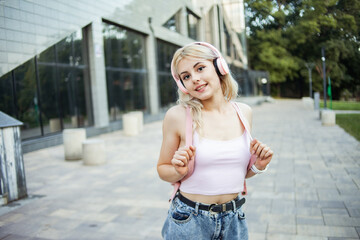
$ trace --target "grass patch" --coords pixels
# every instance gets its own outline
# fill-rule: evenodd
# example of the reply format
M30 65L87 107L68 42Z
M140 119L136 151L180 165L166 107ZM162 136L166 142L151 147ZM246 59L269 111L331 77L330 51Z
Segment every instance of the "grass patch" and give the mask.
M332 101L332 109L335 110L360 110L360 102L350 101ZM320 108L323 108L324 102L323 104L323 100L321 100L320 103ZM327 100L327 108L330 108L330 102L331 101Z
M336 114L336 124L343 128L346 132L353 136L359 141L360 141L360 114Z

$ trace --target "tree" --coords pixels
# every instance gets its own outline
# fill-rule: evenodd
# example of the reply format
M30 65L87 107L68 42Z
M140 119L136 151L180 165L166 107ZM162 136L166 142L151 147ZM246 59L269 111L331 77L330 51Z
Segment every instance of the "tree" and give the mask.
M360 71L353 67L359 66L359 36L360 2L356 0L300 0L296 1L276 0L246 0L245 5L247 13L249 52L250 65L253 69L269 71L273 88L271 92L279 94L280 85L288 84L292 81L303 82L308 73L304 62L319 62L321 57L320 50L323 45L326 49L326 64L332 79L333 92L338 95L341 88L355 85L359 86ZM314 90L321 92L322 87L320 75L313 74ZM303 89L298 89L302 96ZM352 93L357 90L353 86ZM308 85L299 84L304 87Z

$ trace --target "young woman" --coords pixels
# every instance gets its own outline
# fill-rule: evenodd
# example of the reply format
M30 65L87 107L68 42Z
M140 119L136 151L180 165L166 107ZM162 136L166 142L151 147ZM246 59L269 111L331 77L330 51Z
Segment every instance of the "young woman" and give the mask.
M180 187L172 201L162 232L163 239L248 239L248 232L244 214L241 207L246 200L240 194L246 192L245 179L265 171L273 155L272 150L264 144L255 139L251 141L252 112L250 107L245 104L230 101L237 97L238 85L229 72L228 66L218 50L213 46L204 42L195 42L177 50L174 55L171 65L172 74L179 88L179 104L169 109L165 116L163 123L163 140L157 167L158 173L161 179L174 184ZM186 129L186 122L190 120L190 138L193 142L188 144L189 133Z

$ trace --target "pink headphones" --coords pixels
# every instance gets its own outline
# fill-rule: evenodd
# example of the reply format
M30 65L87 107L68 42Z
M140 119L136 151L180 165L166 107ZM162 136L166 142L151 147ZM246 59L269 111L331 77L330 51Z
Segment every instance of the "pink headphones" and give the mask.
M225 60L221 55L221 54L215 47L208 43L204 42L195 42L184 46L186 47L191 45L196 44L200 45L205 46L211 49L218 57L213 60L213 63L216 71L219 76L223 76L229 73L229 69L227 64ZM185 88L177 74L173 68L173 61L172 59L171 66L171 72L173 77L177 84L177 85L182 92L186 94L188 94L188 92L186 88Z

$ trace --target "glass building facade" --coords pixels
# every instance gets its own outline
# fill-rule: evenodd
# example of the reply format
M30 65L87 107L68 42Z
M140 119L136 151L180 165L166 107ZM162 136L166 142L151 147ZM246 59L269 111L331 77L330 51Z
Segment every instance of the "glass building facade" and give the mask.
M47 135L53 133L59 132L66 128L82 127L93 125L89 78L87 60L86 49L81 31L78 31L68 36L12 71L0 78L0 110L16 118L24 123L21 130L21 138L25 139Z
M188 36L193 39L197 40L198 39L199 23L199 19L194 13L189 10L187 10L187 14L188 32Z
M157 40L157 45L158 73L160 104L161 107L166 107L173 103L177 101L177 87L175 82L171 74L171 62L174 52L180 47L161 40Z
M236 53L242 49L235 40L230 21L224 21L224 13L220 5L204 1L198 4L179 2L159 5L160 1L155 1L161 8L127 8L127 4L122 1L108 1L114 8L99 8L98 3L89 2L86 5L72 1L61 4L75 10L75 5L84 6L81 13L77 10L64 12L56 9L60 1L50 0L39 9L40 4L31 1L19 0L28 4L12 5L14 12L22 14L9 14L5 16L5 27L0 25L0 29L4 34L0 34L0 110L24 123L21 129L21 138L27 151L53 144L60 144L62 140L62 130L70 128L85 128L89 136L122 128L121 120L124 113L141 110L148 119L155 119L149 116L161 113L178 100L178 89L171 75L170 65L173 54L180 46L195 41L205 41L214 44L221 52L234 60L240 60L243 56ZM234 62L238 69L232 68L242 89L252 89L243 84L245 80L239 62ZM35 21L31 17L23 18L29 14L28 6L37 10L37 15L42 16ZM136 7L144 3L134 1ZM142 15L134 20L133 15ZM112 9L117 9L115 14Z
M104 48L108 104L108 111L111 122L121 119L122 114L129 111L138 110L146 111L147 109L146 99L147 83L147 72L145 62L145 35L108 23L103 22L103 28Z

